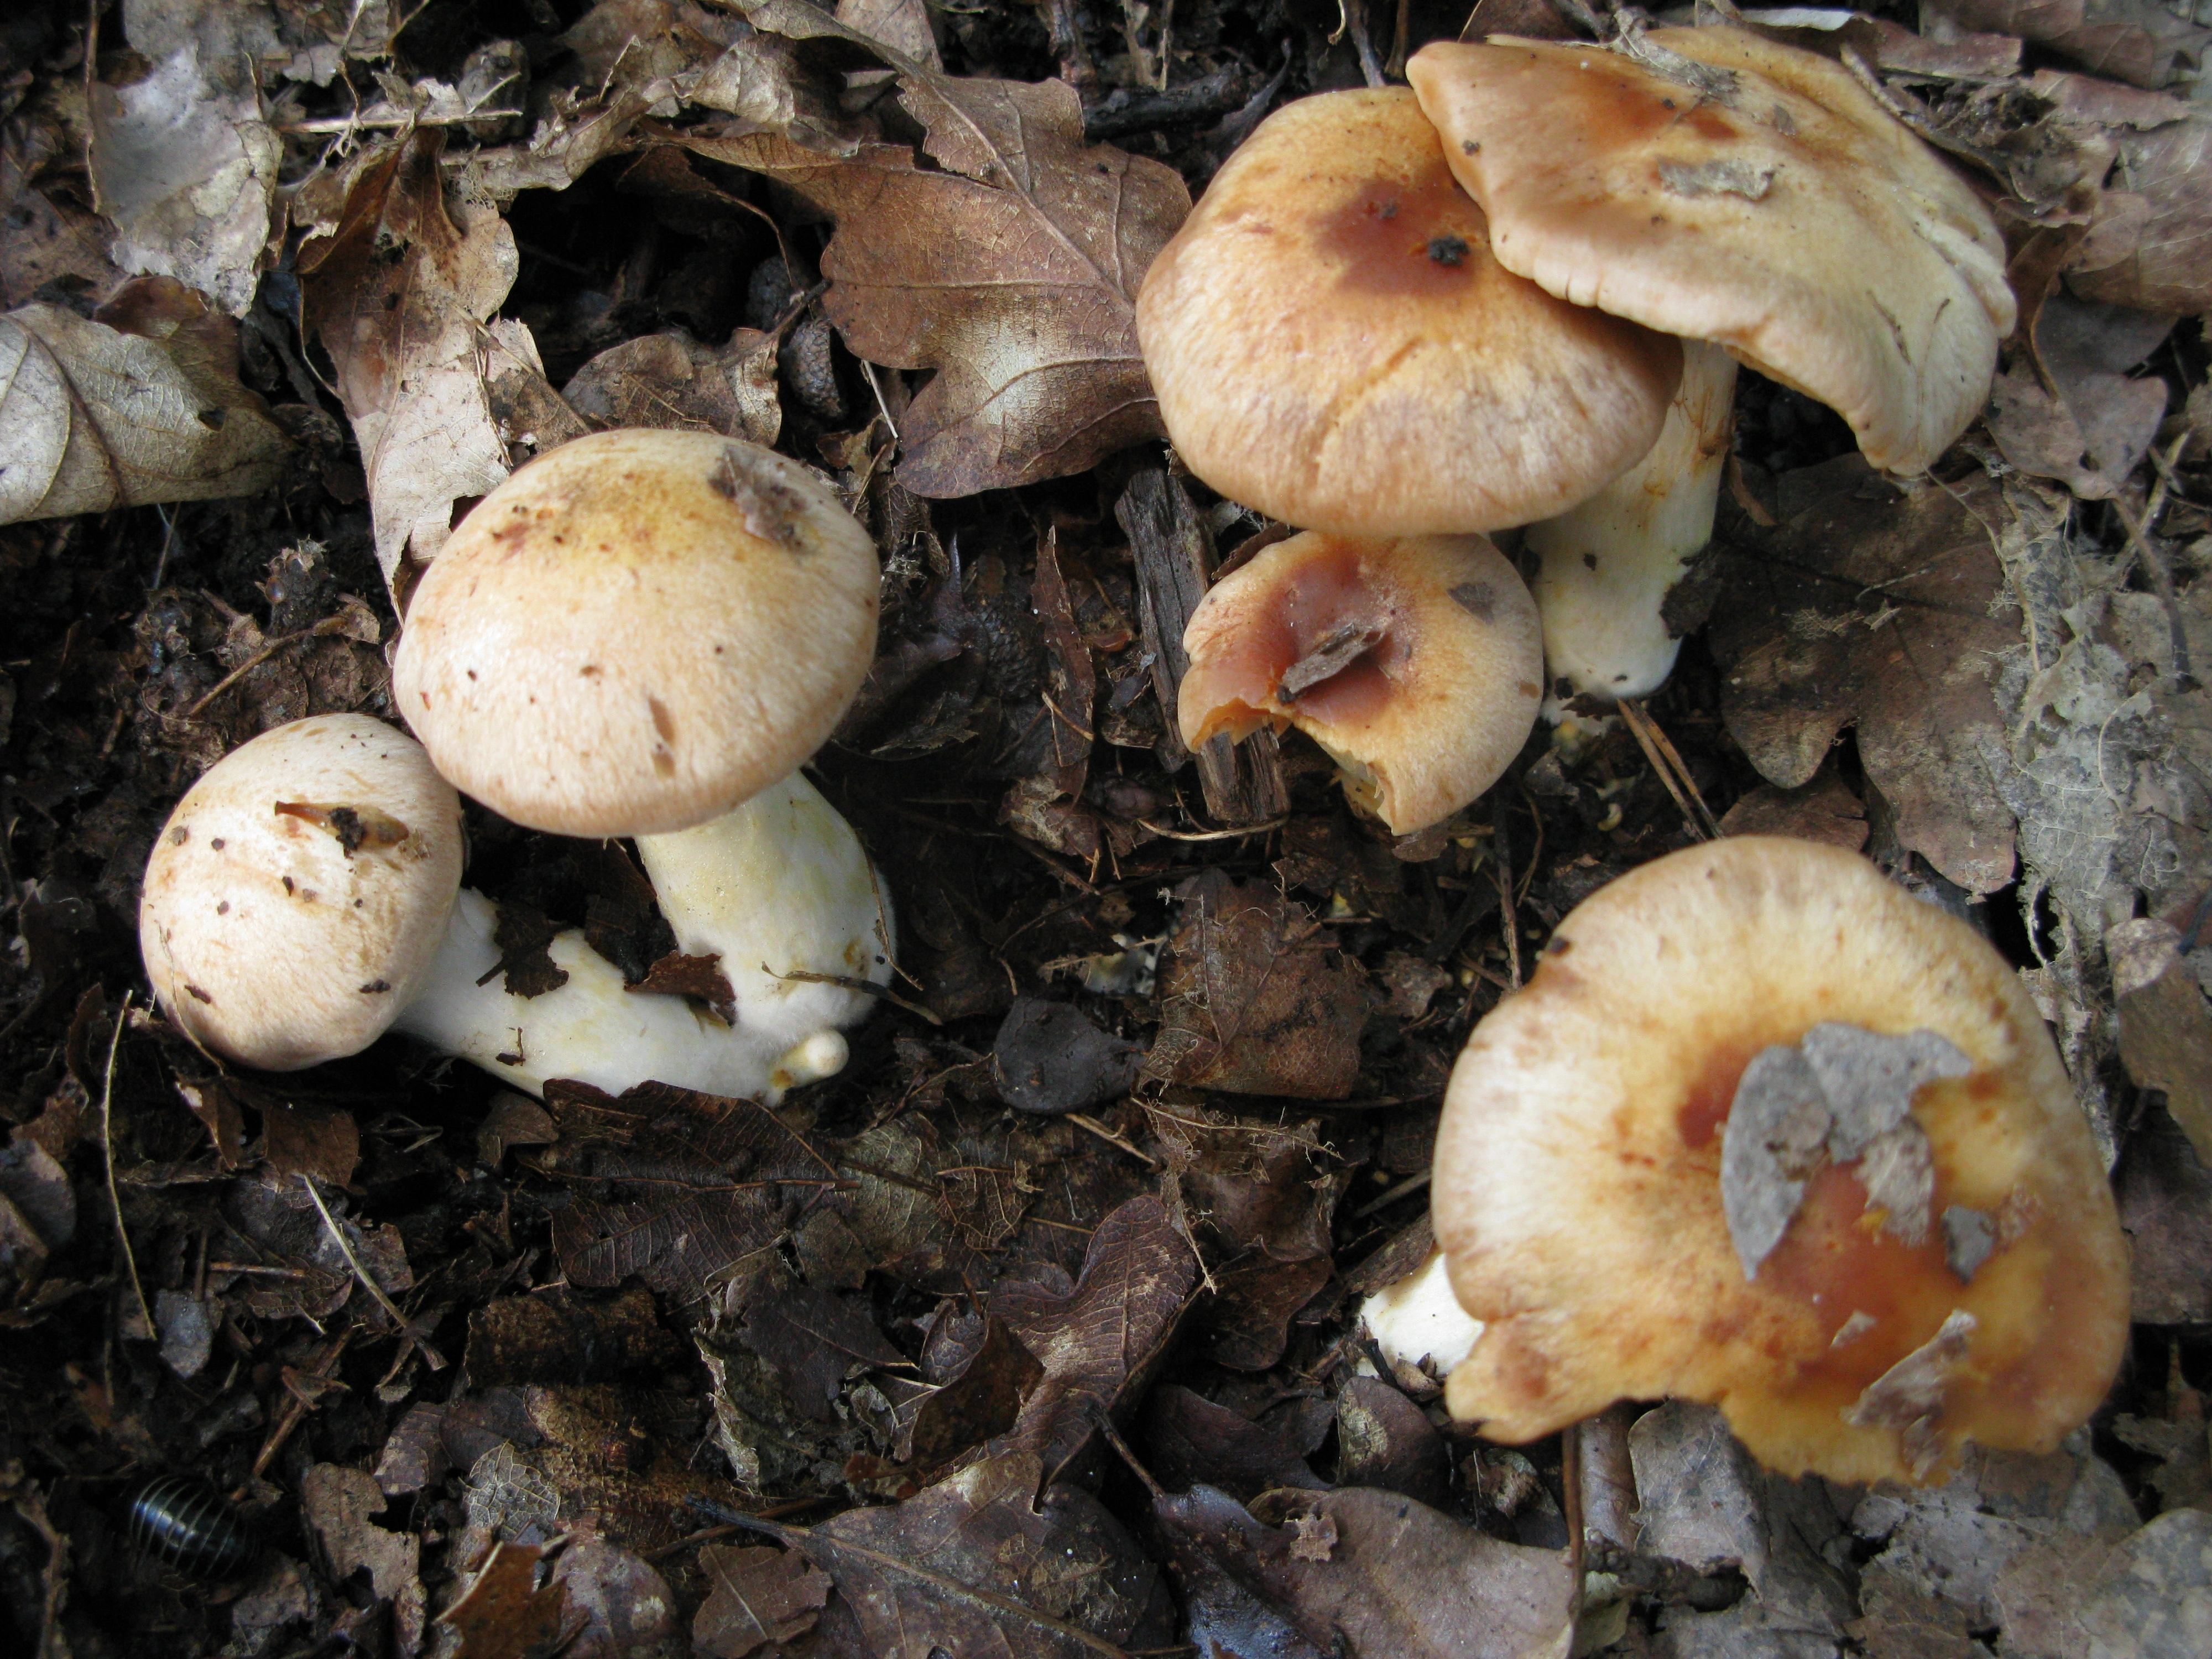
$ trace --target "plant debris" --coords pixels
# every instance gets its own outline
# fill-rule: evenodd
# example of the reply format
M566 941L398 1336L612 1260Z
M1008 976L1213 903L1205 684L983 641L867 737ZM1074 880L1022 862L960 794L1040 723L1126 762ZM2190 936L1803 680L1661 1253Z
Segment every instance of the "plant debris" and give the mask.
M29 1654L505 1659L704 1653L721 1659L1200 1653L1255 1659L1610 1652L1688 1659L2200 1659L2212 1580L2212 25L2161 0L1972 0L1749 15L1749 26L1840 63L1991 202L2021 313L1978 424L1920 477L1875 474L1834 413L1746 374L1713 546L1668 602L1680 665L1644 702L1556 705L1493 790L1440 825L1396 838L1346 801L1333 760L1297 733L1183 748L1176 717L1184 626L1210 585L1291 532L1212 492L1165 448L1133 325L1142 276L1227 154L1271 111L1311 92L1390 84L1425 41L1495 33L1655 49L1631 10L1520 0L1464 9L865 0L347 0L23 1L0 27L0 1646ZM623 424L713 432L775 447L833 487L881 553L879 650L866 688L809 774L866 844L895 922L896 967L836 1073L767 1106L649 1084L620 1097L556 1080L538 1101L398 1037L310 1072L248 1074L196 1050L146 997L135 927L140 873L170 805L221 756L278 724L335 713L402 722L386 669L416 578L479 496L561 441ZM1973 1452L1944 1486L1862 1489L1761 1471L1705 1407L1626 1403L1557 1437L1509 1449L1450 1425L1434 1378L1370 1350L1358 1306L1428 1256L1425 1183L1446 1079L1470 1028L1529 975L1553 926L1607 880L1711 834L1794 835L1851 848L1985 933L2024 975L2107 1157L2134 1257L2134 1342L2106 1407L2048 1456ZM1913 1094L1959 1060L1940 1038L1824 1027L1753 1062L1718 1152L1740 1267L1754 1275L1825 1163L1853 1165L1873 1228L1929 1239L1971 1279L1996 1224L1940 1206ZM682 952L629 849L534 835L471 805L468 883L493 902L507 989L556 987L549 941L574 929L636 994L726 1021L739 964ZM1851 1408L1910 1422L1970 1334L1947 1326ZM1291 668L1286 697L1362 655L1357 628ZM1785 180L1680 169L1680 191L1771 198ZM306 800L286 808L311 833L362 831Z

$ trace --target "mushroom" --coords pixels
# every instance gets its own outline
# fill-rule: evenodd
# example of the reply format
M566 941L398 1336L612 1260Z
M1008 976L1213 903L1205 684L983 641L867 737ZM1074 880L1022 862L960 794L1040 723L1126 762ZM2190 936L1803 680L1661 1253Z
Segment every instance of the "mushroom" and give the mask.
M621 428L586 435L541 454L482 499L453 534L412 594L393 665L394 700L442 775L463 792L526 827L572 836L643 836L691 828L731 809L795 769L821 745L859 688L874 653L879 569L871 538L802 466L763 447L706 432Z
M1481 535L1362 540L1307 532L1269 546L1210 589L1191 616L1183 640L1190 661L1178 692L1180 732L1194 749L1221 732L1240 739L1263 725L1296 725L1337 761L1348 796L1402 835L1443 819L1486 791L1518 752L1533 726L1541 701L1543 662L1536 608L1510 563Z
M1268 117L1218 171L1194 210L1148 270L1136 307L1139 340L1164 420L1181 459L1212 488L1289 524L1342 535L1383 538L1484 532L1557 514L1587 496L1652 447L1680 370L1676 343L1609 316L1556 301L1495 262L1483 213L1455 183L1436 133L1405 88L1330 92L1296 101Z
M684 951L721 956L740 1017L793 1045L859 1019L873 1002L854 981L884 984L890 975L891 917L855 836L795 769L825 738L860 686L873 655L879 574L872 542L800 465L758 446L701 432L615 429L549 450L484 497L456 530L414 592L393 664L394 699L443 775L509 819L555 834L631 836ZM728 934L702 919L741 915Z
M1367 1296L1361 1301L1359 1323L1393 1375L1408 1382L1449 1374L1467 1356L1484 1328L1460 1304L1451 1287L1448 1261L1440 1249L1431 1249L1420 1267ZM1435 1384L1431 1382L1425 1393L1433 1394Z
M1719 1406L1743 1444L1771 1468L1849 1480L1943 1479L1970 1440L1993 1448L2048 1452L2099 1404L2119 1362L2129 1321L2127 1253L2096 1149L2051 1042L2016 975L1973 929L1907 895L1855 854L1784 837L1743 837L1672 854L1601 889L1562 921L1532 981L1480 1022L1452 1073L1435 1156L1431 1219L1461 1304L1484 1329L1446 1385L1449 1410L1496 1439L1525 1442L1626 1399L1674 1395Z
M494 906L459 884L463 842L459 798L411 738L365 715L315 717L270 730L225 757L185 794L157 839L145 873L139 917L142 954L158 999L179 1027L208 1051L262 1070L295 1070L358 1052L392 1028L419 1036L536 1093L557 1076L618 1091L650 1079L720 1095L768 1097L842 1066L845 1043L811 983L781 981L755 968L763 958L857 977L869 971L854 953L874 949L878 906L866 861L836 811L797 776L772 787L752 822L779 842L769 869L723 824L660 839L678 845L659 861L656 894L681 942L714 945L729 964L736 1020L727 1023L678 996L628 993L621 975L571 928L555 938L549 951L567 982L535 999L501 988ZM764 897L787 884L791 846L812 848L804 879L816 889L799 914L817 924L835 918L829 940L803 939Z
M1895 472L1921 472L1963 431L1987 398L1999 341L2015 320L2001 237L1973 191L1837 64L1731 27L1632 31L1622 51L1499 38L1487 44L1432 43L1409 61L1407 73L1457 178L1489 215L1492 252L1501 264L1561 299L1723 349L1730 357L1837 409L1852 426L1870 463ZM1582 523L1532 534L1546 557L1540 587L1553 665L1592 692L1636 696L1662 680L1674 653L1655 601L1705 538L1683 507L1656 543L1626 535L1662 485L1656 462L1613 487L1623 499L1585 507ZM1698 427L1692 401L1725 416L1726 388L1713 380L1677 405L1691 432L1661 441L1661 449L1717 465L1725 424ZM1700 501L1711 497L1710 476L1694 485ZM1650 568L1619 574L1620 560Z
M201 1047L248 1066L287 1072L360 1051L386 1030L429 975L459 883L464 847L459 799L410 738L369 716L343 714L295 721L264 732L218 761L180 799L155 843L144 874L138 915L142 956L155 992L173 1023Z

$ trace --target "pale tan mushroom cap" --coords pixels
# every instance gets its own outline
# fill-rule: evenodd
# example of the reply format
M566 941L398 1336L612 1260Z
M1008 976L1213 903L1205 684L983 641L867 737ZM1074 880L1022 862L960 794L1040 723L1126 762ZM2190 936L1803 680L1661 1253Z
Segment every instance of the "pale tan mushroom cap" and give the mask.
M719 816L795 769L822 744L860 686L874 653L879 572L871 538L801 466L757 446L705 433L620 429L580 438L534 460L482 500L458 529L415 591L393 666L395 701L447 778L512 820L544 831L579 836L639 835L681 830Z
M1432 43L1413 58L1407 72L1460 180L1488 212L1496 258L1553 294L1672 334L1719 342L1753 368L1836 409L1851 424L1869 461L1900 473L1923 471L1974 418L1987 399L1999 342L2015 320L2002 241L1985 208L1961 180L1835 63L1728 27L1652 29L1647 38L1660 49L1734 75L1734 87L1709 99L1613 51L1505 39L1488 44Z
M1268 547L1214 586L1191 616L1183 641L1191 662L1178 690L1179 727L1192 747L1224 731L1240 739L1263 723L1303 729L1346 769L1346 790L1400 834L1435 823L1486 791L1521 750L1540 708L1543 669L1540 628L1534 604L1511 564L1480 535L1369 540L1304 532Z
M1483 214L1453 181L1435 133L1403 88L1322 94L1289 105L1267 118L1221 168L1188 221L1150 268L1136 307L1142 351L1173 443L1194 472L1222 493L1292 525L1356 536L1452 533L1520 525L1570 507L1633 464L1654 442L1680 371L1676 345L1611 318L1559 303L1492 260Z
M1488 1328L1447 1387L1451 1411L1501 1440L1524 1441L1574 1422L1618 1399L1674 1395L1718 1405L1745 1445L1769 1468L1847 1480L1942 1479L1968 1438L1994 1448L2047 1451L2096 1407L2115 1373L2129 1326L2128 1255L2098 1156L2051 1042L2015 975L1972 929L1909 896L1854 854L1785 838L1747 836L1675 853L1602 888L1562 922L1532 982L1480 1023L1454 1071L1436 1150L1434 1225L1462 1304ZM1958 1048L1973 1069L1920 1087L1911 1109L1932 1146L1935 1214L1957 1205L1995 1218L1996 1249L1964 1279L1948 1262L1942 1233L1908 1248L1866 1211L1856 1163L1829 1164L1753 1279L1747 1280L1723 1212L1720 1178L1724 1122L1750 1058L1832 1020L1893 1036L1929 1030ZM1961 1312L1974 1322L1963 1352L1913 1373L1888 1374Z
M173 1022L204 1048L239 1063L269 1070L293 1070L360 1051L380 1035L408 1000L439 947L458 889L463 858L460 802L416 742L367 715L337 714L300 720L264 733L219 761L180 799L156 842L145 872L139 918L142 954L156 995Z

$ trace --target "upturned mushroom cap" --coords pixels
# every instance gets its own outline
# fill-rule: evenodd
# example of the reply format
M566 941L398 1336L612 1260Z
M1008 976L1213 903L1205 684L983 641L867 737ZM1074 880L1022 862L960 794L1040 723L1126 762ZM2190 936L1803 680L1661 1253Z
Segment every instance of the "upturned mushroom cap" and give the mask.
M1922 471L1970 423L1987 398L1999 342L2015 320L2002 241L1986 210L1963 182L1835 63L1734 27L1652 29L1648 56L1673 66L1674 78L1598 46L1501 39L1488 44L1435 43L1416 53L1407 70L1456 175L1487 212L1497 259L1552 294L1681 337L1717 341L1753 368L1836 409L1852 425L1870 462L1903 473Z
M1993 1448L2047 1451L2095 1408L2115 1372L2128 1328L2128 1257L2099 1158L2051 1040L2014 972L1971 928L1905 894L1856 855L1808 842L1748 836L1675 853L1602 888L1562 922L1532 981L1480 1023L1454 1071L1436 1150L1432 1220L1462 1304L1486 1329L1447 1384L1450 1410L1498 1439L1522 1441L1572 1423L1616 1400L1672 1395L1720 1406L1743 1444L1770 1468L1848 1480L1942 1479L1969 1439Z
M1240 739L1263 724L1297 726L1328 751L1344 771L1346 793L1401 835L1434 823L1480 795L1520 751L1541 705L1543 666L1540 629L1534 604L1510 563L1480 535L1370 540L1304 532L1268 547L1211 588L1190 617L1183 641L1191 662L1178 690L1179 726L1193 748L1221 732Z
M241 1064L270 1070L294 1070L360 1051L382 1033L406 1003L436 953L458 888L464 850L459 800L416 742L367 715L339 714L299 720L264 733L219 761L180 799L155 843L144 875L139 919L142 954L156 995L173 1022L205 1048Z
M716 817L796 768L823 742L864 678L874 649L879 574L872 540L801 466L757 446L706 433L619 429L586 436L545 453L483 498L459 526L415 591L392 668L396 702L447 778L512 820L544 831L579 836L639 835L681 830Z
M1561 304L1496 264L1482 213L1454 183L1435 133L1404 88L1332 92L1294 102L1267 118L1219 171L1192 215L1149 270L1136 307L1139 340L1166 426L1182 459L1212 487L1288 523L1346 534L1382 536L1486 531L1551 515L1581 500L1632 464L1655 441L1680 368L1675 344L1601 314Z

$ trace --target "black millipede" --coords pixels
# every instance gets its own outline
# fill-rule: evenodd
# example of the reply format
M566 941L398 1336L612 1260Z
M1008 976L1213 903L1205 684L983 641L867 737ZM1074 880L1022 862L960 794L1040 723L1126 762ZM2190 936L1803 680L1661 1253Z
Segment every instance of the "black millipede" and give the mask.
M251 1532L212 1487L193 1475L177 1474L155 1478L138 1488L128 1509L128 1535L133 1547L149 1557L192 1579L212 1582L237 1577L252 1559L256 1546Z

